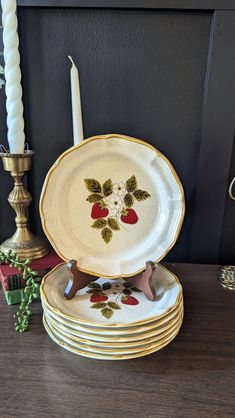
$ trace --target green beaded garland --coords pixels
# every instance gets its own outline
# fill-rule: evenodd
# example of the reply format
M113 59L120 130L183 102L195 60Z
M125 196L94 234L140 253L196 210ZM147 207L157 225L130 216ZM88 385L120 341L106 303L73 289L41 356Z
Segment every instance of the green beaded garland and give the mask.
M0 264L5 263L9 264L11 267L15 267L22 272L23 279L26 280L26 286L24 289L24 296L22 300L18 312L13 316L17 320L14 325L16 331L21 333L27 330L29 326L29 316L33 313L29 308L29 306L37 296L36 290L37 291L40 285L36 281L41 279L38 277L38 273L32 270L28 265L30 263L30 259L22 261L19 256L10 251L6 254L0 251Z

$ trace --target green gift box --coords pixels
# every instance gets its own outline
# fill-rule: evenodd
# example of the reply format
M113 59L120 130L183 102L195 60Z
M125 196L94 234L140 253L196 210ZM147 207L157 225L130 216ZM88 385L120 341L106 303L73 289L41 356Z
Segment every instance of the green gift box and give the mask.
M10 305L16 304L20 304L24 296L24 289L18 289L9 291L5 290L3 291L7 304ZM40 297L40 291L38 287L37 291L34 292L37 293L37 299L41 298Z

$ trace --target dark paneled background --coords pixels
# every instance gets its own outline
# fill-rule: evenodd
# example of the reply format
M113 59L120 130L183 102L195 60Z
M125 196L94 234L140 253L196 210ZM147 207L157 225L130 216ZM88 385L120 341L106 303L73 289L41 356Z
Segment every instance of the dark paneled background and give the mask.
M35 232L42 233L38 211L38 202L44 178L48 170L57 157L66 149L72 145L72 129L69 72L71 67L66 55L71 54L74 60L79 66L85 137L97 134L117 132L148 140L167 156L175 167L184 185L187 204L187 211L184 226L178 242L166 259L177 261L194 261L193 255L190 251L195 213L195 200L198 187L198 174L202 136L203 115L205 102L208 71L208 55L210 51L212 12L204 12L144 10L35 8L18 9L21 61L23 80L26 134L30 146L36 153L33 169L28 177L29 188L34 197L30 212L31 225ZM5 201L12 184L8 175L1 170L0 213L0 239L6 238L13 230L13 212ZM5 127L4 93L0 92L1 110L0 130L2 143L5 143L6 132ZM201 261L218 262L218 253L211 256L208 252ZM223 232L224 245L227 245L227 235Z

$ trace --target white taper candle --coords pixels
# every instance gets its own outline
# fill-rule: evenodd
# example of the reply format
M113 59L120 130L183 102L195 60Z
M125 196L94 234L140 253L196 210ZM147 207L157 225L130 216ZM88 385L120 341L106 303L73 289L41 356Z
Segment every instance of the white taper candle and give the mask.
M23 108L22 98L21 75L20 67L19 42L17 27L18 26L16 12L16 0L1 0L2 12L3 37L5 69L5 74L6 86L5 84L6 94L7 123L8 131L8 141L11 154L12 153L24 153L24 148L25 136L24 131Z
M82 112L81 103L80 91L79 76L78 71L75 65L71 56L68 56L68 57L72 63L72 66L70 71L71 87L72 112L73 130L73 135L74 145L78 144L80 142L84 139L83 130Z

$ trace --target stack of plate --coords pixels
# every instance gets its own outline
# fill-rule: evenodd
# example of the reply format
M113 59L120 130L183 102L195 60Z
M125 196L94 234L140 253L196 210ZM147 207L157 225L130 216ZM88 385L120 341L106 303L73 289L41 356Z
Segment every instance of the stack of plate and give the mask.
M184 194L182 185L172 165L163 154L146 142L122 135L111 134L89 138L64 152L50 169L45 180L40 201L40 213L44 232L59 256L65 261L76 260L77 268L84 273L98 277L109 277L109 279L99 279L80 291L72 300L67 300L63 295L69 279L69 274L65 263L58 266L44 278L41 288L41 295L44 312L44 324L48 333L55 342L66 349L82 356L103 359L126 359L144 356L160 349L172 341L179 331L183 317L183 298L181 285L173 274L158 264L154 275L155 288L158 298L153 303L127 281L145 269L147 260L158 262L163 259L176 242L182 226L185 210ZM128 279L115 279L122 276Z
M162 348L171 342L177 335L181 326L183 318L183 299L182 288L177 277L159 264L156 265L156 271L154 277L154 284L158 297L158 301L150 302L143 293L132 287L128 280L111 280L101 278L89 284L89 286L79 291L72 300L67 300L63 295L68 282L68 273L66 264L61 264L44 277L41 288L41 296L44 313L43 318L43 323L48 334L57 344L74 353L87 357L110 360L128 359L148 355Z

